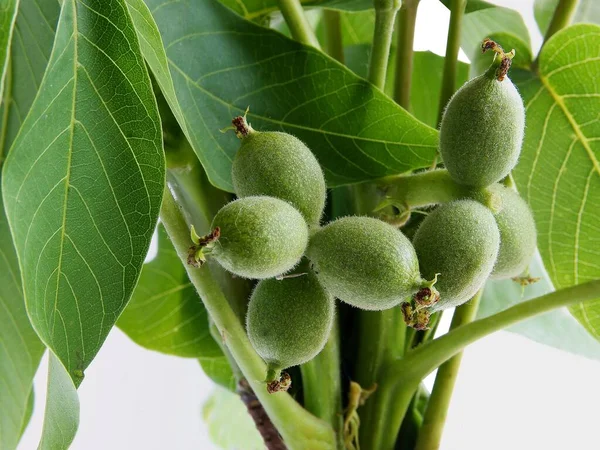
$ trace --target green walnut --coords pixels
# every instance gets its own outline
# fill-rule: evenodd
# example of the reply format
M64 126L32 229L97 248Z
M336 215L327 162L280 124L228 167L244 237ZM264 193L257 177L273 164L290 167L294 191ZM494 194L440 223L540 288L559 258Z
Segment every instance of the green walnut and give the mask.
M508 77L500 77L494 64L486 73L469 81L458 90L449 102L442 119L440 131L440 151L444 164L452 178L460 184L476 187L483 187L491 185L506 176L516 164L519 156L524 133L525 115L523 101L514 85Z
M249 302L246 320L247 332L252 345L268 366L267 383L278 382L282 369L302 364L314 358L324 347L331 331L334 318L334 300L321 285L311 270L304 274L294 274L291 278L262 280L256 285Z
M241 139L241 146L234 159L232 167L232 176L234 189L238 197L266 195L282 199L290 203L302 213L309 225L318 225L324 208L326 196L326 184L322 170L317 160L309 148L301 141L290 134L279 132L260 132L253 129L246 121L245 117L236 117L233 122L237 134Z
M422 275L426 277L432 277L438 274L436 288L440 296L439 302L432 306L431 311L439 310L462 304L474 296L483 285L492 271L499 251L500 235L494 216L488 208L473 200L461 200L441 205L426 217L416 233L413 242L418 258Z
M236 275L247 278L260 279L273 277L289 271L300 261L308 242L308 228L302 215L290 204L280 199L264 196L254 196L236 200L224 206L215 216L212 223L212 228L219 231L219 236L205 252L227 270Z
M499 184L495 184L488 189L494 199L493 203L497 206L497 210L494 214L500 233L500 244L498 256L490 278L501 279L516 277L527 268L536 249L537 237L535 222L531 210L525 201L513 190Z
M344 217L328 224L313 235L309 243L307 254L320 281L332 295L349 304L365 310L382 310L394 307L422 288L430 288L432 284L421 279L417 257L411 242L396 228L380 220L367 217Z

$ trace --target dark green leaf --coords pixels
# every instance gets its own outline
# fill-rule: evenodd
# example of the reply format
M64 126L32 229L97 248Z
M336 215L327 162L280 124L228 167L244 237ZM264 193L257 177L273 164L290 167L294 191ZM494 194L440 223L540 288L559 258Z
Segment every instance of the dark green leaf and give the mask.
M596 23L600 23L600 2L597 0L580 0L573 18L573 23L584 23L588 22ZM542 34L545 34L547 30L559 0L535 0L534 7L534 15L539 28Z
M250 20L258 18L279 10L277 0L219 0L225 5L245 18ZM326 7L332 9L336 9L350 11L359 11L373 8L372 0L299 0L303 7Z
M5 0L0 7L0 30L2 30L2 34L0 34L0 93L3 93L4 80L7 62L9 57L10 48L12 35L18 7L18 0Z
M596 77L600 70L600 27L595 25L575 25L559 32L546 43L539 58L539 76L514 71L513 76L524 99L527 113L527 125L522 154L514 173L519 190L532 207L538 228L538 246L552 283L558 289L600 278L599 247L600 214L597 207L600 197L600 123L598 113L600 109L600 85ZM591 301L571 308L572 313L595 337L600 338L600 301Z
M306 142L319 158L331 186L360 182L427 166L431 163L437 146L437 132L416 120L379 91L321 52L288 39L275 32L245 21L214 0L175 1L161 4L161 0L148 0L148 5L152 10L166 48L177 100L171 107L182 110L185 122L182 127L214 184L224 190L232 190L230 175L231 161L240 143L233 133L222 134L219 130L227 125L233 116L243 113L250 105L249 118L255 128L265 130L281 130L292 133ZM154 35L148 35L153 54L146 57L162 89L169 85L166 67L156 65L166 59L155 57L162 47ZM145 46L144 53L151 53Z
M6 160L2 185L6 209L24 281L24 294L30 318L38 334L62 361L77 385L82 380L83 372L95 355L129 299L137 281L158 215L164 183L164 164L160 123L148 76L127 10L122 0L64 0L53 51L40 90Z
M221 448L227 450L234 450L238 449L251 450L263 450L265 445L261 436L257 430L255 425L244 404L238 395L224 389L216 388L203 406L203 418L207 426L209 435L212 441Z
M600 344L564 309L550 312L510 327L507 330L524 336L534 341L576 354L595 359L600 359ZM541 278L538 282L525 287L511 280L490 280L486 285L478 313L478 317L486 317L523 301L537 297L553 291L554 289L539 256L536 256L529 267L531 276Z
M210 334L207 312L188 278L185 270L162 225L158 226L158 254L152 261L144 265L140 279L129 304L118 321L118 325L130 338L143 347L165 353L183 357L222 356L221 350Z
M5 82L4 101L0 110L2 121L0 128L0 154L3 147L5 156L15 138L21 125L24 120L35 97L42 79L51 52L57 22L60 10L59 2L44 0L24 0L19 2L18 16L15 24L10 54L10 63Z
M68 372L59 359L53 352L49 350L49 359L48 380L47 397L42 435L38 450L64 450L68 449L76 434L79 422L79 402L75 386Z

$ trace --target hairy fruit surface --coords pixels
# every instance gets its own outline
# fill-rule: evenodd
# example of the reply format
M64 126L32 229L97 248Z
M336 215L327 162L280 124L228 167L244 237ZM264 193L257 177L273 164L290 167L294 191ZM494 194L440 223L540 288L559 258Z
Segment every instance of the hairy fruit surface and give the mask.
M314 358L324 347L330 334L334 318L334 300L321 285L313 272L308 273L290 278L262 280L256 285L249 302L246 322L249 339L257 352L267 364L270 370L278 371L293 366L302 364Z
M273 277L291 270L302 257L308 241L308 228L302 215L290 204L277 198L262 196L240 198L224 206L213 219L212 228L220 230L220 235L209 255L215 259L227 270L234 274L242 277L260 279Z
M419 273L419 266L414 248L408 239L398 230L392 226L377 219L366 217L344 217L327 225L315 233L310 240L307 254L319 279L330 293L348 304L367 310L383 310L396 306L406 298L419 290L423 283Z
M483 187L493 184L507 175L517 163L524 134L525 114L523 102L512 81L507 77L499 82L494 71L490 70L484 74L471 80L461 87L450 100L443 116L440 129L440 152L444 163L451 177L460 184L477 187Z
M500 233L492 212L487 208L474 200L461 200L441 205L428 215L417 231L413 241L418 257L422 275L426 277L433 277L438 274L438 279L435 286L440 295L440 301L433 306L432 310L440 310L462 304L471 298L483 285L490 274L497 258L500 240Z

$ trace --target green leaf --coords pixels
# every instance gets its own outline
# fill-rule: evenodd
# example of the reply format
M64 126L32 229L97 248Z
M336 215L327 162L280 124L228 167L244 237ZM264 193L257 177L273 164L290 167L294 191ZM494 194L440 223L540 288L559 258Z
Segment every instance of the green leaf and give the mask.
M0 200L0 412L0 449L12 449L16 447L27 419L28 400L32 391L33 380L45 348L31 326L26 310L21 288L21 280L17 258L13 245L7 221L5 217L2 203Z
M382 93L321 52L288 39L275 32L245 21L214 0L164 3L161 7L161 0L148 0L148 5L152 10L166 48L169 66L178 101L172 108L181 108L185 122L182 127L204 166L212 183L224 190L233 190L230 175L231 161L240 143L233 133L220 133L233 116L241 114L250 106L249 118L256 129L286 131L304 140L320 160L331 186L361 182L430 165L437 147L437 132L416 120ZM162 59L148 55L147 59L162 89L168 85L167 70L154 64ZM160 52L161 42L148 36L153 48L152 53Z
M593 338L565 309L550 312L510 327L506 330L522 335L532 340L558 349L590 358L600 360L600 343ZM530 276L541 278L538 282L524 287L511 280L491 280L487 282L478 313L479 318L486 317L510 307L516 304L555 291L538 254L530 265Z
M340 12L340 17L342 41L344 47L362 44L370 44L373 38L375 23L375 14L373 10L359 12ZM316 33L322 43L325 39L325 23L321 19L316 28Z
M435 54L430 52L414 52L413 73L411 91L411 111L418 119L431 126L437 128L439 99L440 97L443 73L444 57ZM457 65L457 87L468 81L469 65L459 61Z
M518 45L512 44L515 47L521 49L521 53L527 48L527 55L531 55L531 43L528 29L520 13L515 10L509 8L492 6L478 9L473 9L464 16L461 37L461 48L472 62L481 51L481 43L484 38L501 33L511 36L511 42L520 41ZM510 50L509 45L507 45L503 48ZM504 46L503 42L499 43Z
M277 0L219 0L225 5L240 15L247 19L251 20L259 18L263 16L279 10ZM303 7L326 7L330 9L336 9L346 11L358 11L372 9L373 5L372 0L299 0Z
M0 125L0 152L6 155L24 120L35 97L42 79L51 51L60 9L58 1L25 0L20 2L10 52L10 63L5 82L4 101L0 110L2 121Z
M188 278L185 270L163 226L158 226L158 254L152 261L144 265L140 279L129 304L119 319L118 326L136 343L146 348L173 355L185 357L216 356L223 355L221 350L210 334L208 316L202 302Z
M148 76L126 8L122 0L64 0L52 55L39 92L5 162L3 181L3 193L7 214L20 263L26 304L31 321L42 340L55 352L77 384L128 301L135 285L157 220L164 184L164 161L160 123Z
M236 378L226 357L222 354L219 356L212 356L201 357L198 359L204 373L213 381L219 385L235 393L237 383Z
M512 74L526 105L527 126L521 158L514 174L520 192L532 207L538 228L538 246L552 282L557 290L600 277L598 238L600 215L597 206L600 199L600 122L597 117L600 106L600 86L596 77L600 70L600 26L583 24L570 27L559 32L548 41L542 50L539 60L538 76L517 71ZM571 308L571 312L596 338L600 338L600 301L591 301Z
M16 17L18 6L18 0L5 0L1 6L0 4L0 30L2 30L2 34L0 36L0 93L4 93L4 82L6 67L9 55L11 41L13 33L13 29Z
M559 0L535 0L534 5L534 13L535 19L542 34L545 34L547 30ZM600 3L596 0L580 0L573 18L573 23L586 23L584 22L600 23Z
M38 450L64 450L68 449L76 434L79 422L79 402L76 389L70 375L57 356L50 350L49 355L48 384L47 397L42 435Z
M204 404L203 411L203 418L207 426L209 435L212 441L221 448L227 450L243 449L246 450L263 450L265 447L263 440L239 395L220 388L216 388Z

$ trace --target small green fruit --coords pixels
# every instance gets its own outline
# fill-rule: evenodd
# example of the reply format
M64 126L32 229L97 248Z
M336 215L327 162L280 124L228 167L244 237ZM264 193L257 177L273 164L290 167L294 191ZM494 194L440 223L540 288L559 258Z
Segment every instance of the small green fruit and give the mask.
M513 190L498 184L489 187L490 194L498 197L499 210L494 214L500 233L500 245L497 259L490 278L501 279L516 277L521 274L528 266L535 251L537 242L537 236L535 222L530 209L526 202Z
M308 241L308 228L303 217L295 208L285 201L271 197L259 196L239 199L224 206L213 219L212 228L220 228L220 236L210 251L210 256L230 272L241 277L260 279L273 277L291 270L302 257Z
M246 320L248 336L254 348L267 364L269 372L277 379L282 369L302 364L314 358L324 347L330 334L334 318L334 300L321 285L313 273L309 271L308 273L290 278L262 280L256 285L249 302Z
M497 258L500 240L500 233L492 212L487 208L474 200L461 200L441 205L427 216L417 231L413 241L423 277L432 277L439 273L437 282L435 286L441 296L439 302L433 306L432 310L439 310L462 304L471 298L483 285L490 274Z
M240 197L259 195L266 195L286 200L299 210L310 225L318 225L325 205L326 187L324 176L318 161L308 147L301 141L290 134L279 132L261 132L253 130L246 122L244 117L237 117L233 122L242 141L241 146L234 159L232 169L232 176L235 192Z
M477 187L489 186L506 176L516 164L519 156L524 133L525 115L523 102L516 88L508 77L498 81L494 66L484 74L471 80L461 87L450 100L443 116L440 131L440 150L443 161L451 177L460 184Z
M319 279L330 293L346 303L367 310L379 310L388 309L397 305L422 287L431 285L423 281L420 276L418 263L414 248L410 242L400 231L388 224L377 219L365 217L345 217L332 222L315 233L310 240L307 254Z

